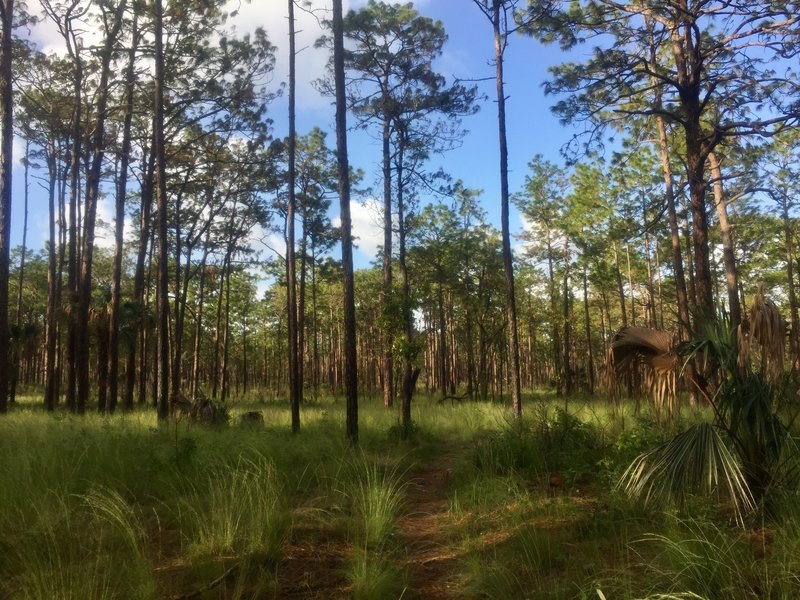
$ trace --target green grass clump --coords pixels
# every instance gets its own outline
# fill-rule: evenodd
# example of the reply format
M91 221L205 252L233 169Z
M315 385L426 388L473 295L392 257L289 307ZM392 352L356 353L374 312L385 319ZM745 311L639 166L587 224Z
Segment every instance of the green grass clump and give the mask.
M10 597L37 600L53 599L62 600L129 598L142 599L154 597L154 582L150 568L142 550L142 529L135 515L130 512L121 497L113 492L98 490L84 497L51 495L44 498L26 536L15 539L7 557L13 575L4 579L2 587ZM126 556L125 562L116 560L120 556Z
M261 555L267 561L276 561L280 556L281 547L291 524L291 518L280 479L273 466L265 456L255 458L241 458L234 464L219 464L198 481L190 484L191 491L186 499L182 514L190 556Z
M345 497L349 507L348 528L354 554L347 567L347 577L352 586L352 593L355 598L366 599L392 597L403 585L403 573L394 560L397 548L393 536L398 518L405 500L407 484L404 479L405 470L402 459L386 462L385 456L381 461L368 457L362 452L345 460L338 479L341 495Z
M348 577L352 585L351 590L351 595L354 600L384 600L392 598L401 598L405 589L405 575L402 569L389 558L379 553L375 553L366 548L359 547L355 548L355 555L348 569Z

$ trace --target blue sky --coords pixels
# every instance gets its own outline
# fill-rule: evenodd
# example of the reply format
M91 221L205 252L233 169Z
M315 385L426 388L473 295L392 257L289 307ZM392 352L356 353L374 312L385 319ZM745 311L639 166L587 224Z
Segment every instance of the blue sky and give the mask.
M545 47L526 37L514 35L506 52L507 119L511 193L521 190L529 160L538 153L554 161L560 161L559 150L572 136L573 130L560 125L549 109L554 99L545 97L541 86L547 77L547 67L567 59L556 46ZM494 80L478 83L487 97L477 114L464 120L464 127L469 131L461 147L431 161L432 170L441 167L455 179L462 179L467 187L483 189L482 203L493 223L499 226L499 168L496 105L494 101ZM492 78L494 48L490 24L471 0L422 0L414 5L421 14L442 21L450 39L436 68L449 78L471 79ZM313 49L313 42L321 33L316 19L298 11L299 48L303 48L298 58L298 132L303 134L315 126L333 130L333 109L329 98L321 98L310 83L322 74L327 58L325 51ZM278 47L277 65L272 87L286 80L288 27L286 20L286 3L282 0L256 0L241 6L234 23L242 34L260 25L266 29L273 44ZM364 266L372 259L382 234L368 202L353 204L354 230L360 241L356 256L357 266ZM380 168L380 146L370 136L353 131L349 143L351 163L367 172L366 183L374 183ZM32 188L28 239L29 247L41 248L46 230L46 200L33 183ZM15 195L12 217L13 221L12 246L22 242L22 170L19 166L22 145L18 142L15 146ZM274 135L286 135L286 102L284 97L270 105L269 115L275 123ZM34 38L44 50L59 52L61 42L53 30L43 27L34 32ZM100 205L99 217L112 223L110 200ZM518 231L523 226L517 215L512 213L512 229ZM314 8L327 8L330 0L313 0ZM101 244L111 244L111 235L99 232ZM357 8L367 2L352 0L348 7Z

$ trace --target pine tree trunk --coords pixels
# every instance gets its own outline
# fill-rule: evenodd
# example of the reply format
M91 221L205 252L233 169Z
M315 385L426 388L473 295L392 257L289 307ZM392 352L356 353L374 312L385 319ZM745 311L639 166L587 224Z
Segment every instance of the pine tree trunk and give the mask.
M67 264L68 316L66 362L67 378L66 403L69 410L75 412L79 410L77 399L77 369L78 353L77 346L78 324L77 319L79 278L78 273L78 226L77 222L80 181L80 168L83 136L82 127L82 93L83 65L78 55L73 55L74 72L73 77L73 110L71 128L71 149L69 175L70 192L69 196L68 253Z
M727 213L727 206L725 202L720 161L715 153L711 152L708 156L710 171L713 182L714 201L719 222L723 251L723 256L725 277L731 326L735 329L741 321L742 316L738 288L738 275L735 258L735 251L731 227Z
M12 197L13 141L13 104L12 39L14 0L3 0L0 4L0 18L2 22L2 37L0 48L0 133L2 137L2 145L0 149L0 413L5 413L8 408L8 397L10 384L9 321L8 313L9 303L10 246Z
M288 0L289 36L289 97L288 177L287 228L287 241L286 264L287 280L288 346L289 388L292 430L296 434L300 428L300 406L302 395L302 382L300 378L299 361L302 353L299 347L297 305L297 287L295 253L295 224L296 202L295 190L296 180L296 150L295 105L296 86L295 81L295 43L294 0Z
M119 358L119 340L122 262L124 247L124 223L131 141L131 134L136 80L135 75L135 59L139 41L138 22L138 12L134 11L128 63L125 76L126 101L123 122L122 142L120 154L120 163L116 191L115 214L115 249L113 263L111 308L109 328L109 379L108 412L114 413L118 400Z
M522 416L521 392L517 316L514 280L513 259L510 241L508 165L508 151L507 144L503 63L504 53L507 42L507 34L501 32L501 8L502 0L493 0L492 20L494 33L499 142L500 150L501 208L502 247L505 278L505 286L507 321L507 340L513 415L519 420Z
M77 327L75 342L76 346L74 355L76 363L75 367L77 376L77 410L81 413L85 411L89 396L89 343L90 335L89 312L93 285L92 276L96 218L100 189L100 180L105 149L105 127L109 90L110 65L114 46L120 31L128 0L123 0L117 5L112 29L107 33L101 53L100 78L97 90L97 114L93 127L94 134L91 144L91 163L86 178L85 207L80 271L78 283L77 314L74 322ZM103 395L107 391L103 385Z
M628 326L628 321L622 276L619 261L619 250L616 242L612 242L612 248L614 259L616 285L619 302L622 323L621 324L623 328Z
M588 284L588 279L587 266L583 265L583 293L584 315L584 323L587 351L587 356L586 367L588 387L590 395L594 395L595 380L594 375L594 365L592 345L590 312L589 307Z
M392 271L392 203L390 138L390 120L389 115L384 115L382 140L383 162L384 195L383 216L384 237L383 258L383 281L382 300L385 327L384 338L383 374L383 398L385 407L389 408L393 405L394 389L394 367L392 354L394 339L392 328L395 319L392 313L393 278Z
M791 325L790 334L790 348L794 369L800 369L800 321L795 283L795 259L794 237L789 212L789 199L787 194L783 193L779 198L784 237L784 248L786 259L786 273Z
M46 344L44 405L47 411L53 411L58 401L58 390L59 372L57 366L58 329L57 310L60 305L60 279L58 275L58 268L56 250L58 243L56 236L56 222L58 218L56 213L55 198L58 174L58 161L55 144L49 142L47 152L48 176L49 241L48 252L48 288L46 318Z
M168 205L166 181L164 122L164 105L165 61L163 43L163 9L162 0L154 0L155 48L155 105L154 128L156 163L155 176L158 213L157 224L158 258L157 281L157 306L156 310L157 330L156 400L159 420L164 421L169 415L169 380L170 374L169 339L168 258L169 254L168 237Z
M358 440L358 385L355 312L350 203L350 190L349 167L347 147L346 110L342 0L333 0L334 73L336 100L336 126L338 173L340 205L343 285L343 300L345 344L344 361L346 400L346 434L351 443L356 444Z
M144 320L145 296L145 272L148 250L151 240L152 231L151 218L153 199L153 180L155 168L155 150L153 141L151 150L148 156L145 168L145 172L140 189L140 236L133 282L133 300L138 310L134 326L130 335L126 365L126 383L123 401L123 408L127 411L132 410L134 405L134 392L136 385L137 361L141 371L145 373L145 364L143 359L137 360L137 354L142 354L142 348L137 348L144 335L145 324ZM139 395L143 398L143 386L140 382Z

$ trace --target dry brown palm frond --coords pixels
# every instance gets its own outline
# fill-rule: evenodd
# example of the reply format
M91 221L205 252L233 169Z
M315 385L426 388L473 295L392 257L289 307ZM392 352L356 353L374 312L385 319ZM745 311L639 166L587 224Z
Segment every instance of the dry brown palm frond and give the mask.
M761 284L754 298L749 311L749 332L751 340L757 342L761 355L761 371L765 376L774 377L780 375L784 368L784 354L787 331L787 325L777 306L765 296L763 283Z
M656 409L660 413L664 411L670 416L677 407L677 376L679 369L676 351L677 341L674 335L667 331L638 327L627 327L620 330L613 338L609 354L614 368L605 376L617 379L623 372L634 369L640 364L645 367L645 384L652 396Z
M614 361L618 370L626 368L632 361L639 360L651 366L658 364L666 364L667 356L674 353L676 344L674 335L666 331L640 327L624 327L613 338L611 346L614 356Z

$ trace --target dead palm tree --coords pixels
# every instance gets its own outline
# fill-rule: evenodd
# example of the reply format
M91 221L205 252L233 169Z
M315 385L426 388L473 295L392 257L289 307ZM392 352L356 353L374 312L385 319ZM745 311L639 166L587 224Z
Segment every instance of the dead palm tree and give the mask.
M776 306L766 298L760 288L743 323L735 330L725 314L703 323L691 342L679 349L667 333L639 328L629 328L620 331L612 344L617 374L638 362L649 366L653 379L650 389L667 397L676 391L667 380L677 381L681 357L684 361L700 359L712 370L717 385L704 396L713 413L713 421L693 426L661 445L637 457L624 474L619 485L630 495L650 503L682 499L689 490L713 494L724 490L733 502L737 518L742 523L745 514L763 505L784 464L785 449L791 444L788 428L781 419L779 400L788 396L779 389L786 378L782 378L786 325Z
M665 412L670 417L677 408L677 378L680 367L677 354L677 339L675 335L667 331L638 327L624 327L614 337L605 361L606 387L616 395L621 377L625 374L631 374L639 369L643 370L645 386L652 396L655 408L659 416Z

